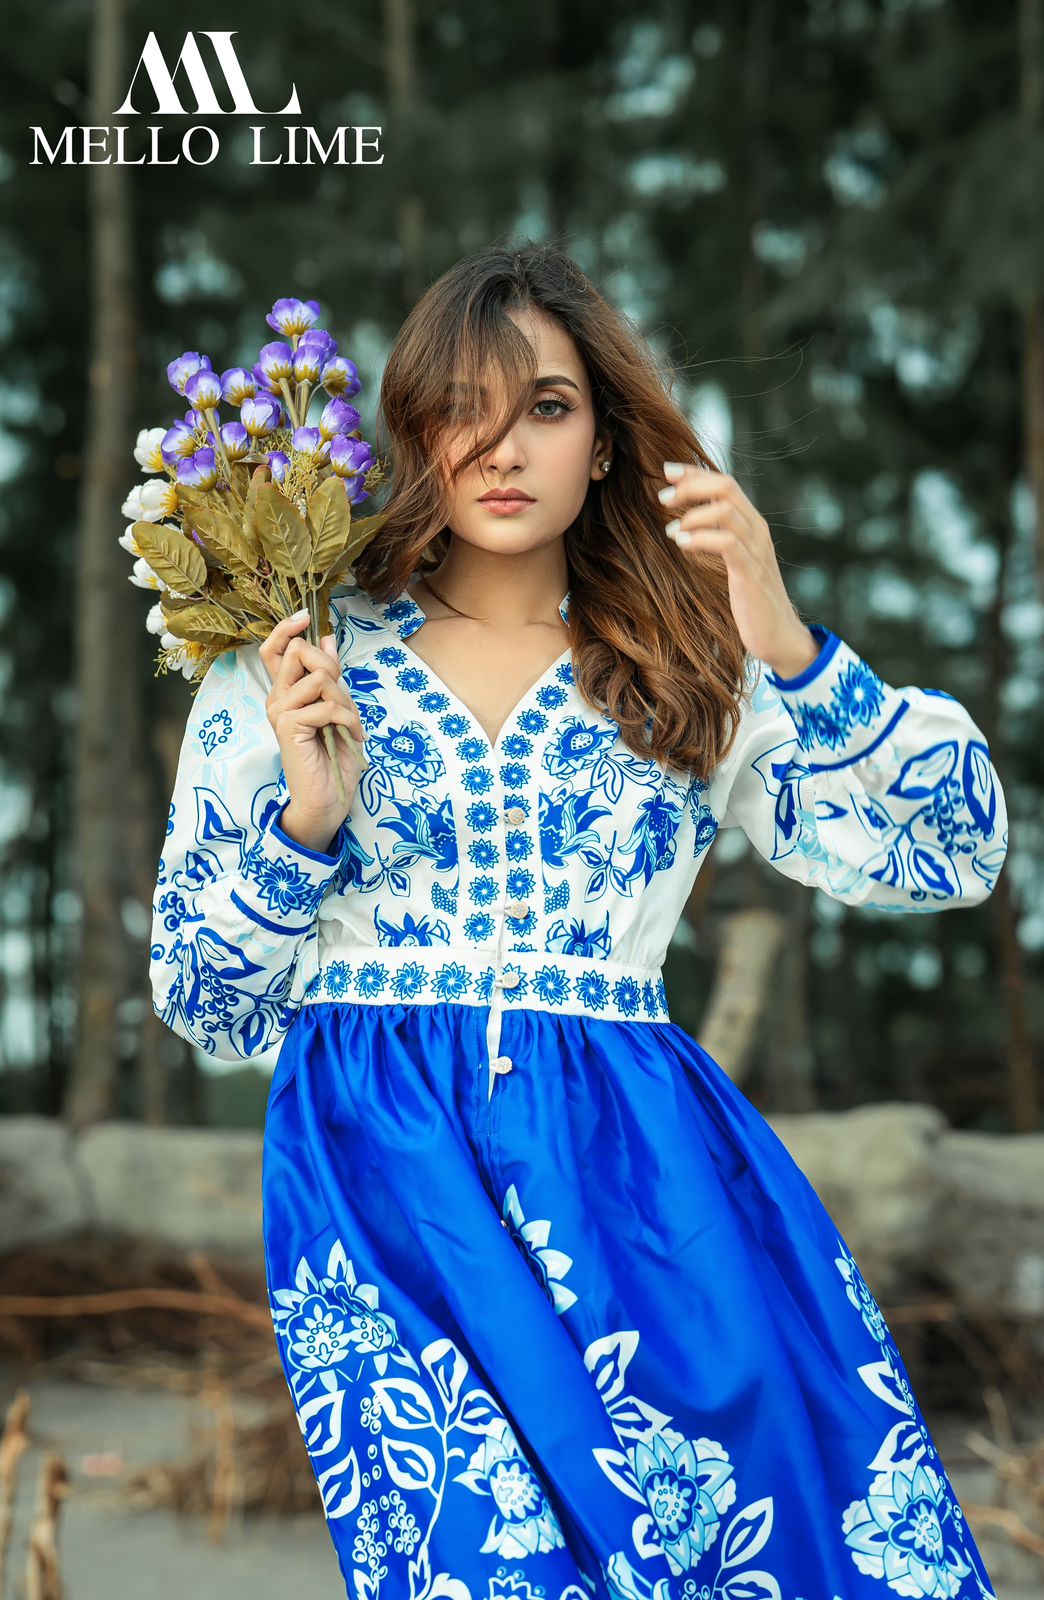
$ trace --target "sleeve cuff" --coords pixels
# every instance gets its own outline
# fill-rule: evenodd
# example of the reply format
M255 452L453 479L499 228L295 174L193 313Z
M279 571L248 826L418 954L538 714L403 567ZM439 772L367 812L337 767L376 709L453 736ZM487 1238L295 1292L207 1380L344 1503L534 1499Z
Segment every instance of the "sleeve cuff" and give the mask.
M344 859L348 843L347 822L342 822L333 840L330 853L316 852L291 839L280 826L288 799L271 815L267 824L244 859L239 886L231 891L231 897L241 911L269 930L289 934L300 934L309 930L326 891Z
M274 816L267 831L278 840L282 849L299 855L322 866L337 866L343 853L345 840L345 823L340 826L332 842L332 853L315 852L286 834L280 825L281 818L286 808L287 801Z
M766 676L773 686L781 690L793 690L806 688L824 671L836 653L841 642L839 636L821 623L812 623L807 626L820 646L819 652L812 662L796 676L783 678L766 667Z
M820 623L809 626L821 647L816 659L796 677L782 678L766 668L766 676L796 725L800 745L814 770L866 759L891 733L908 708L908 700L888 685L841 637Z

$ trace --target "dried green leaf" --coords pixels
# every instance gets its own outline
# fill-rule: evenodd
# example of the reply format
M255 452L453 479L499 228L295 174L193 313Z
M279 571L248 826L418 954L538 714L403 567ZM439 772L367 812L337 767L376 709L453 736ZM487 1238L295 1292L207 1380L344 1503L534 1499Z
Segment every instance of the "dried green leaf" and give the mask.
M245 532L233 518L222 511L205 508L190 507L185 510L184 523L186 529L198 533L214 558L232 573L255 573L262 554L260 546L251 544Z
M274 570L281 575L303 577L308 570L310 555L310 542L307 525L301 514L275 484L259 484L254 504L257 532L264 553Z
M168 589L161 592L159 596L159 603L165 617L175 616L179 611L197 606L200 602L199 597L192 597L176 595Z
M324 574L324 580L340 581L345 578L354 562L362 551L384 524L387 519L386 512L364 519L353 521L351 535L347 545L335 562Z
M243 627L237 636L238 640L245 643L262 642L268 637L271 631L271 624L263 621L248 621Z
M247 617L257 621L259 614L259 608L251 596L243 593L237 586L226 585L220 587L212 583L210 591L213 599L218 602L237 617Z
M335 475L324 480L310 497L307 505L308 523L312 538L309 566L312 571L325 572L334 564L344 549L352 533L351 507L341 479Z
M207 582L207 568L203 553L190 537L178 530L146 521L134 522L132 533L135 543L150 567L163 582L183 594L197 594L203 591Z
M205 603L180 609L174 616L168 616L164 613L169 632L178 638L216 645L221 639L226 638L230 641L236 636L236 631L229 618L220 607Z
M252 471L245 498L244 517L244 531L249 541L260 548L260 539L258 534L256 518L256 497L260 487L271 480L271 470L268 464L258 466Z

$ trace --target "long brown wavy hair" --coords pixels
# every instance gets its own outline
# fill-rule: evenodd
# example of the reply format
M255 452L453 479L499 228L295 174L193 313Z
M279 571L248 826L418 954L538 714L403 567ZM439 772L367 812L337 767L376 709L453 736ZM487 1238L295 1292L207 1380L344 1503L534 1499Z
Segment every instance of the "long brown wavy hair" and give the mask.
M498 368L504 379L502 415L492 417L487 436L447 469L453 480L497 442L528 406L537 375L534 350L507 312L538 310L555 319L574 342L589 377L596 420L612 437L613 471L601 482L591 482L580 513L564 534L570 597L569 630L576 686L589 705L618 722L622 739L634 753L706 779L733 745L746 653L730 610L725 563L717 554L680 552L663 534L665 512L656 495L667 459L719 470L670 396L671 368L663 369L635 323L599 292L573 259L556 245L529 240L517 249L499 241L459 261L428 288L409 314L396 339L383 373L377 420L377 448L393 467L386 523L354 563L354 579L373 600L383 603L401 593L415 574L435 571L448 548L444 405L448 380L457 373L474 395L488 372Z

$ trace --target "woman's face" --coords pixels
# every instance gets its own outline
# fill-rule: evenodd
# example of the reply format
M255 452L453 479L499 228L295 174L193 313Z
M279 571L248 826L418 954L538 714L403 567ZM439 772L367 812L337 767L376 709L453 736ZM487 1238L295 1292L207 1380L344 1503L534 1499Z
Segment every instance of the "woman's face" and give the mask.
M590 481L604 478L599 462L609 458L604 437L598 437L589 383L575 343L556 321L541 312L514 311L508 313L536 350L538 382L532 393L530 406L496 445L465 470L454 484L448 484L449 508L446 522L457 538L485 549L506 553L519 553L559 538L580 513ZM444 448L451 464L473 446L473 420L463 403L459 433L444 434ZM517 490L532 498L508 513L479 498L495 490ZM489 397L479 395L479 421L488 415Z

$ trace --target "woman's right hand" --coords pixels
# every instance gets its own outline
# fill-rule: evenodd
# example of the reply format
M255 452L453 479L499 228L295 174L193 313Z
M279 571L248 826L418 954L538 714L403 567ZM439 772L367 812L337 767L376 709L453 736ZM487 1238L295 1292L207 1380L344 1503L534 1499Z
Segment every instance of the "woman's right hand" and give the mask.
M290 796L281 821L284 831L306 847L324 854L352 805L362 768L340 734L334 731L334 743L348 798L347 810L340 798L335 774L322 731L327 724L338 724L357 740L367 738L360 714L341 675L334 635L324 635L321 648L312 645L305 636L309 621L307 612L277 622L259 648L259 656L272 681L265 710L277 737Z

